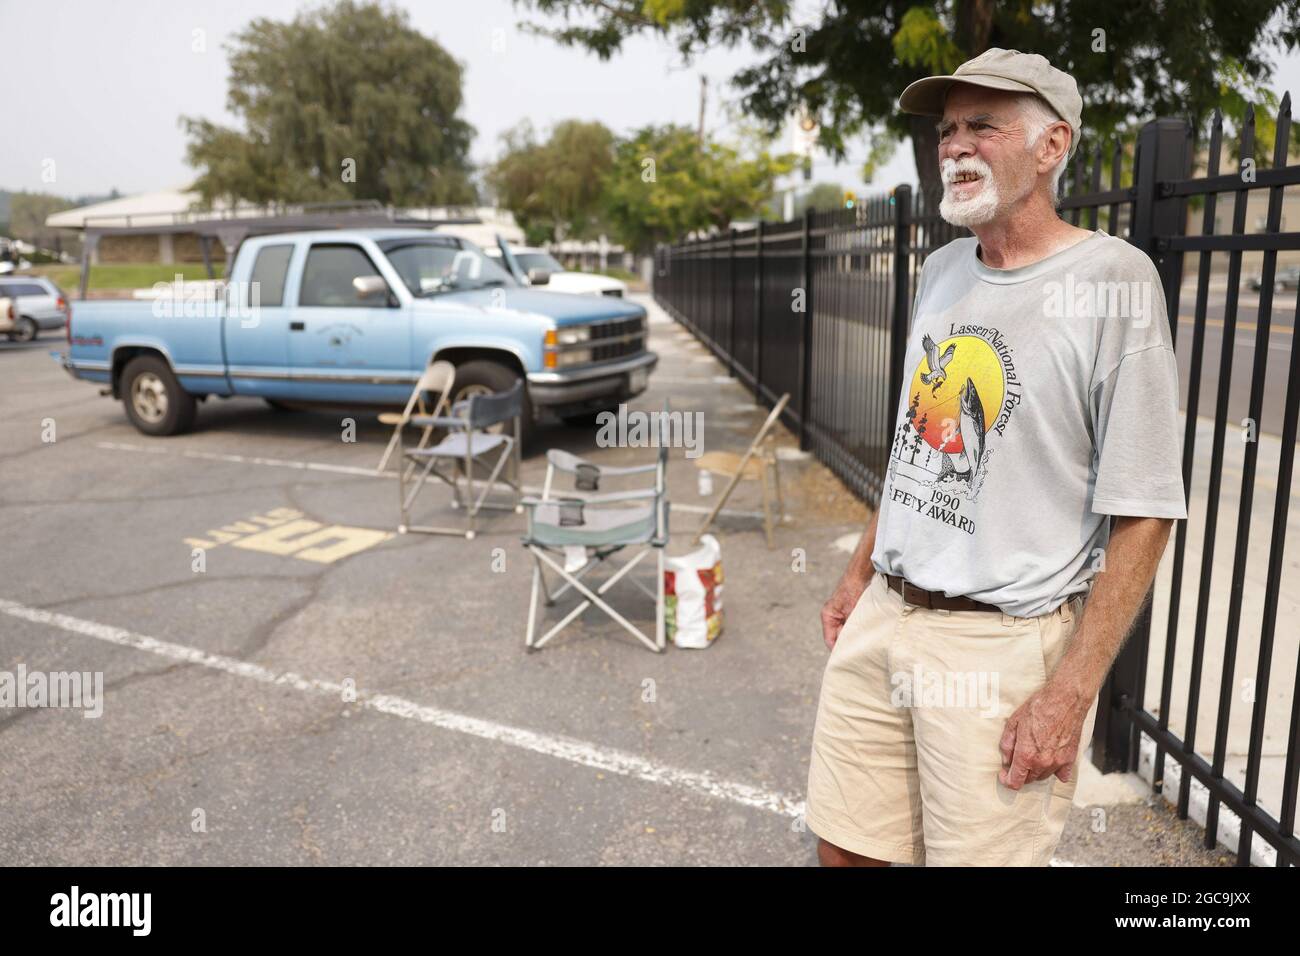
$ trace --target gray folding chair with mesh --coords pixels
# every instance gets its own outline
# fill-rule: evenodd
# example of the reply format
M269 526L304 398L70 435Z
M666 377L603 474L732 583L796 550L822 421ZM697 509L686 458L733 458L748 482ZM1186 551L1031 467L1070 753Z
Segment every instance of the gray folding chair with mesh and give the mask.
M665 646L664 550L668 542L668 502L666 490L667 443L661 441L656 464L622 467L595 464L560 450L549 450L547 474L541 498L525 497L523 501L529 521L523 542L535 559L525 648L536 651L594 604L652 651L662 652ZM653 638L627 620L602 597L624 577L655 602L655 632ZM585 598L540 638L536 638L539 603L551 606L571 588ZM587 573L625 549L639 548L594 591L581 581ZM604 479L654 474L654 486L624 491L598 492ZM657 555L656 587L652 590L628 573L652 551ZM561 495L554 486L558 472L573 476L574 492ZM544 572L547 567L565 582L553 591Z
M696 467L701 470L728 476L730 480L707 516L695 533L692 543L697 543L714 521L741 480L756 480L761 484L765 535L769 550L774 546L773 531L774 524L769 494L768 477L770 472L774 486L777 509L776 523L782 523L785 513L777 457L771 443L773 428L790 399L789 392L781 396L743 456L723 451L710 452L694 460Z
M410 415L407 423L415 427L448 429L448 434L435 446L406 448L402 429L397 433L399 461L404 464L399 473L400 533L412 532L461 535L469 539L475 538L477 514L486 509L520 512L520 420L523 410L524 383L521 378L509 391L496 394L477 394L455 404L449 416ZM453 489L453 508L464 509L466 521L464 528L413 525L410 521L411 506L429 477L437 478ZM511 489L513 500L508 504L487 501L488 494L499 485ZM476 464L489 469L477 499L474 494ZM501 428L490 430L513 421L512 432ZM511 466L509 477L502 473L508 462Z
M455 376L455 366L446 361L436 361L427 367L420 377L402 413L387 412L380 415L379 420L382 424L393 425L394 431L378 466L375 472L383 472L399 442L400 433L409 423L413 415L440 417L447 414ZM426 426L416 448L426 447L433 431L433 426ZM431 410L427 405L426 394L438 394L438 399Z

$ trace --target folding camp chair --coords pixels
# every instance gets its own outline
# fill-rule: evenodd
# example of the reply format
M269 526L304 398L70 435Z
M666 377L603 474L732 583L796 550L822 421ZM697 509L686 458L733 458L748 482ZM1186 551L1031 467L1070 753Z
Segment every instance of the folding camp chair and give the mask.
M379 417L381 423L394 426L394 432L376 470L377 474L383 472L393 452L398 446L401 431L409 424L413 415L440 417L447 414L455 376L455 366L446 361L436 361L427 367L419 379L402 413L383 412ZM426 426L416 448L426 447L433 431L433 426ZM425 397L427 393L435 393L439 396L433 408L428 409Z
M523 542L535 559L526 640L528 651L538 649L594 604L654 652L662 652L665 646L664 550L668 542L668 503L666 491L667 442L661 441L656 464L626 467L597 465L560 450L549 450L547 474L541 498L523 498L529 522ZM657 556L657 578L654 592L632 576L627 579L655 601L655 633L653 640L601 598L653 550ZM549 607L571 587L586 598L541 637L535 639L539 600ZM639 550L594 591L581 581L587 573L624 549L640 546ZM654 473L654 487L618 492L597 492L604 478ZM560 496L554 487L557 471L574 477L575 492ZM566 582L553 592L543 571L546 565Z
M397 433L399 460L416 467L403 467L399 473L399 495L401 510L399 533L418 532L422 533L464 535L468 540L475 537L475 518L483 509L520 511L520 419L523 412L524 381L518 380L509 391L496 394L477 394L455 404L449 416L410 415L407 423L416 427L449 429L449 433L435 446L406 448L402 429ZM435 477L452 487L453 508L465 508L466 526L459 528L411 525L409 517L411 505L429 477ZM509 504L487 502L487 496L499 483L514 490L513 501ZM474 498L474 468L479 462L490 469L478 498ZM486 430L513 419L513 435L505 431L491 432ZM510 477L501 474L508 461L512 464Z
M741 479L759 481L762 489L765 534L768 548L773 548L773 520L769 501L768 474L772 475L777 505L777 522L784 521L784 505L776 456L770 445L771 432L790 398L788 393L781 396L743 456L721 451L709 452L694 461L699 469L731 476L730 480L711 511L695 533L692 543L697 543L716 518Z

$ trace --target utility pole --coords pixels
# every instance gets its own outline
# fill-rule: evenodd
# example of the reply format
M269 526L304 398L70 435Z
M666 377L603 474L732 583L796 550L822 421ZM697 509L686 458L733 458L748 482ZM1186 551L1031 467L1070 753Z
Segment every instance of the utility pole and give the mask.
M702 147L704 142L705 120L705 115L707 98L708 82L707 75L701 74L700 79L701 83L697 137Z

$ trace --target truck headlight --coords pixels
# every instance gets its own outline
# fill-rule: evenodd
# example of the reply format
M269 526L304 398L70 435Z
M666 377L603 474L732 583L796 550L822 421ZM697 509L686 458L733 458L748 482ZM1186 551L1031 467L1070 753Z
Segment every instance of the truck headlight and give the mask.
M593 361L592 352L590 349L576 349L558 353L558 367L562 367L586 364Z
M578 344L589 340L591 329L587 326L575 326L558 330L558 344L565 346Z
M589 326L574 326L565 328L547 330L544 336L543 351L543 368L552 369L592 362L592 349L580 347L591 339L591 331Z

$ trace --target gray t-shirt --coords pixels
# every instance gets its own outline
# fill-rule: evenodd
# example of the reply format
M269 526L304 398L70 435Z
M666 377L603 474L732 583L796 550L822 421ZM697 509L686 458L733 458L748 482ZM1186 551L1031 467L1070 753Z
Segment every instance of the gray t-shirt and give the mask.
M1088 588L1109 538L1108 515L1186 518L1181 466L1177 368L1160 280L1150 258L1126 242L1098 230L1093 235L1032 265L1002 271L979 261L975 237L958 239L929 256L920 274L905 362L905 391L900 397L872 558L875 570L900 575L918 587L987 602L1018 618L1043 614Z

